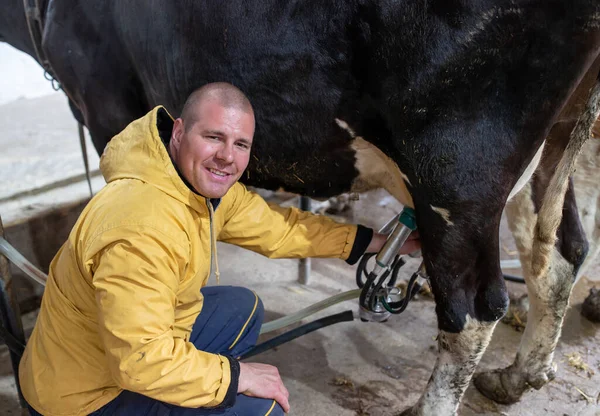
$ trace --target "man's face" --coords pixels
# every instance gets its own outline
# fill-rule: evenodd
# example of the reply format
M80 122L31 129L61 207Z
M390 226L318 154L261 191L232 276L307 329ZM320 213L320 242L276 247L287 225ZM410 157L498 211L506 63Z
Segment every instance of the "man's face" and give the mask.
M194 110L195 120L189 121L177 119L174 124L170 146L171 155L183 175L199 194L209 198L222 198L241 176L248 165L254 130L254 116L239 109L223 107L218 101L211 100L199 103ZM193 123L191 126L183 123Z

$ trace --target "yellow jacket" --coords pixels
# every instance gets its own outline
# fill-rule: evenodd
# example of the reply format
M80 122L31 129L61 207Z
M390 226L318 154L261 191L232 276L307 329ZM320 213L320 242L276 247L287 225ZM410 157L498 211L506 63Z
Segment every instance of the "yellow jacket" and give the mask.
M213 407L222 403L230 388L237 388L237 378L232 380L230 358L197 350L188 340L194 322L202 308L203 300L200 289L207 284L215 239L241 246L270 257L338 257L346 260L353 249L357 226L338 224L325 217L270 205L237 182L221 200L213 214L211 202L195 193L183 182L171 161L159 133L156 122L172 126L172 120L164 108L157 107L145 116L133 122L110 142L101 159L101 169L107 184L84 209L68 238L51 263L48 281L37 322L20 364L19 377L24 396L31 406L44 415L82 415L95 411L112 400L125 388L165 402L187 407Z

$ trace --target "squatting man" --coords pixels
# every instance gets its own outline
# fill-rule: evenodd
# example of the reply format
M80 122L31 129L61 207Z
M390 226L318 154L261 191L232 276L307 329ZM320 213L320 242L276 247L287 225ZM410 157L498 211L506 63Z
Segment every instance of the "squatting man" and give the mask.
M174 120L161 105L134 121L108 143L99 164L107 185L87 204L66 241L52 261L39 315L19 368L20 385L32 415L64 416L69 415L281 415L290 409L288 393L275 366L242 362L237 359L255 345L263 319L263 304L253 291L242 287L206 286L211 274L219 281L216 240L234 244L273 258L332 257L355 263L365 251L379 251L386 237L362 226L339 224L327 217L269 204L238 182L249 162L256 120L250 102L240 90L227 83L211 83L193 92L187 100L180 117ZM412 252L420 247L417 236L406 242L401 252Z

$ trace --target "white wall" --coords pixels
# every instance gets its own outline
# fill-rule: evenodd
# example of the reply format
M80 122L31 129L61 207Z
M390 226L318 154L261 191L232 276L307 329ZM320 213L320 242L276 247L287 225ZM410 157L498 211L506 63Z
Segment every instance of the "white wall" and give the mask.
M31 98L54 94L62 94L62 92L57 92L52 89L50 81L45 79L43 69L33 58L5 43L0 42L0 105L22 98Z

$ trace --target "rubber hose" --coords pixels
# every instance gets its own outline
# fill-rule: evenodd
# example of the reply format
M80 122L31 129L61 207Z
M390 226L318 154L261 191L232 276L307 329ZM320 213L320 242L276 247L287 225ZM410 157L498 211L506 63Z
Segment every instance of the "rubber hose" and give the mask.
M269 350L294 339L330 325L341 322L353 321L354 317L353 312L349 310L344 312L322 318L309 323L284 333L256 346L238 358L241 359L245 359Z

